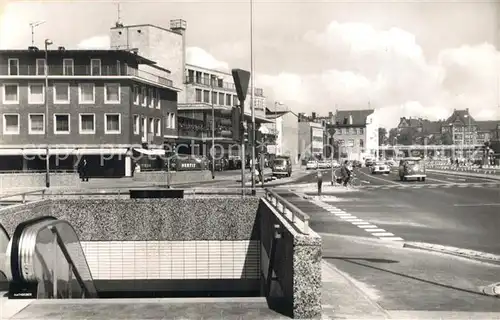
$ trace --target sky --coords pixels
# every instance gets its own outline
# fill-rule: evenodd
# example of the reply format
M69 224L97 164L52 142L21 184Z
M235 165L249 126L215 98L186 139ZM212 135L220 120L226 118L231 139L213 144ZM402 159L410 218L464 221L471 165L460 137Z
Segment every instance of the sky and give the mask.
M397 125L401 116L422 117L434 120L447 118L454 109L468 109L476 120L500 120L500 1L450 1L345 1L253 0L253 53L255 86L263 88L270 108L277 100L296 112L315 113L322 115L344 109L355 110L373 108L382 126L389 128ZM125 24L149 23L168 27L170 18L187 20L187 62L205 67L226 70L233 68L250 69L250 2L238 0L200 1L130 1L120 1L120 20ZM12 1L0 0L0 48L25 48L31 44L30 22L46 21L35 29L35 45L41 45L46 37L67 48L109 48L108 30L117 20L117 1Z

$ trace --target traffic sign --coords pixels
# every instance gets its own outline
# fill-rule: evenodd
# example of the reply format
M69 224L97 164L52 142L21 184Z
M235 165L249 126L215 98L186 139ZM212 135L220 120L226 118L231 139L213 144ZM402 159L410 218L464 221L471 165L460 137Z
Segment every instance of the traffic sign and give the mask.
M240 107L243 109L244 103L248 90L248 86L250 78L250 72L245 70L239 69L232 69L232 74L235 85L236 91L237 91L237 95L241 105Z

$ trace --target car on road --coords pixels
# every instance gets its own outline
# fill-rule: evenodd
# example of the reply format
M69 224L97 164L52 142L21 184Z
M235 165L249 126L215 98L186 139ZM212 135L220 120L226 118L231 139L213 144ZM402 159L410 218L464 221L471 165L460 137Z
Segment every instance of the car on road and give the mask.
M317 169L318 167L318 162L316 161L308 161L306 165L306 170L313 169Z
M385 164L389 166L390 167L396 166L397 164L397 162L393 159L387 159L385 162Z
M274 159L272 169L272 175L275 177L290 177L292 174L292 167L290 158L280 157L278 157Z
M362 162L357 160L353 160L355 161L352 161L352 166L357 168L361 168L362 166Z
M370 168L371 172L371 174L375 174L379 173L386 174L390 174L390 167L384 162L380 161L378 162L377 162Z
M401 181L407 181L410 179L415 179L418 181L425 181L426 177L425 163L421 158L417 157L407 157L409 158L404 158L400 160L399 167L399 176Z
M370 167L376 162L373 159L369 158L365 159L365 165L366 167Z
M331 168L331 163L327 161L319 161L318 164L318 168L321 169L326 169Z

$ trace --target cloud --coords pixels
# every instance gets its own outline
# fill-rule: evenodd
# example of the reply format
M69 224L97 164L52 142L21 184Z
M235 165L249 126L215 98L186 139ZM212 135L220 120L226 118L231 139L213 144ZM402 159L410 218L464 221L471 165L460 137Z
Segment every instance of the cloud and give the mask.
M212 55L203 49L198 47L188 47L186 50L186 63L210 69L215 69L223 71L228 71L229 67L228 63L218 60Z
M110 37L106 35L101 35L99 36L95 36L85 39L78 43L77 47L80 49L110 49Z
M322 115L337 109L358 109L367 108L369 102L379 116L381 124L387 127L396 126L401 116L424 117L434 120L447 118L454 108L459 109L469 108L476 119L495 119L500 117L499 98L500 53L491 44L469 45L443 50L432 62L427 59L422 48L418 43L414 35L402 29L376 30L372 26L362 23L347 23L331 22L323 32L309 31L303 37L305 42L335 57L325 70L320 73L302 75L285 72L273 75L261 75L257 77L258 86L262 85L272 98L287 103L298 112L311 112L311 108Z

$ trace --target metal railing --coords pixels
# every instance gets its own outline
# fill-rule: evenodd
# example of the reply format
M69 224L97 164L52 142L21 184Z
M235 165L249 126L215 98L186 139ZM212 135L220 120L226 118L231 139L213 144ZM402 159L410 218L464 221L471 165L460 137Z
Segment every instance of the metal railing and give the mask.
M16 193L6 194L0 194L0 203L3 202L7 201L16 202L21 202L22 204L26 204L28 200L26 196L33 195L41 195L41 198L44 199L46 195L46 189L36 189L38 190L25 191Z
M64 76L68 77L91 76L131 76L168 86L173 86L173 81L165 77L161 76L142 70L137 69L126 65L117 66L113 65L109 66L102 66L99 68L93 68L89 65L81 65L65 66L61 65L48 65L48 76ZM43 65L38 67L34 65L21 65L16 68L11 68L10 73L7 65L0 65L0 75L7 76L44 76L44 69Z
M291 221L293 225L304 234L309 234L309 224L310 218L307 214L270 189L266 188L265 191L265 197L281 215Z
M213 86L214 89L219 89L232 91L236 91L235 85L233 83L222 81L218 81L214 80L209 77L203 77L189 76L189 75L185 77L185 83L188 84L197 84L209 87ZM259 96L262 97L264 96L262 88L255 88L254 91L255 96Z

